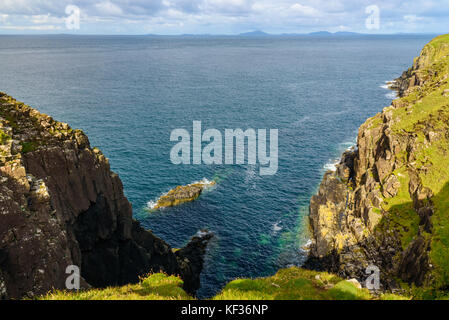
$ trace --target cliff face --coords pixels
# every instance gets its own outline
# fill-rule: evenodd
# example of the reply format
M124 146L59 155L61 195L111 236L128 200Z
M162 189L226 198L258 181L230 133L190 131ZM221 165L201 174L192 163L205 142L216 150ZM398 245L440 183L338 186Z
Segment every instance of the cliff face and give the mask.
M397 280L443 290L449 286L449 205L447 201L449 194L449 168L448 164L449 138L449 35L438 37L426 45L412 67L396 80L394 87L401 96L380 113L366 121L359 129L356 149L345 152L335 172L327 172L324 176L317 195L311 198L309 220L313 241L307 266L320 269L326 269L345 277L354 277L362 280L366 278L365 270L368 265L375 265L381 269L381 284L385 290L397 287Z
M18 298L42 294L53 288L60 289L65 288L67 265L80 266L83 287L100 287L137 282L140 275L161 271L182 276L185 284L183 288L192 293L199 287L199 276L203 263L203 256L211 233L203 233L195 236L186 248L173 253L168 244L140 226L138 222L132 219L132 208L123 193L122 183L118 176L110 170L108 159L97 149L92 149L87 138L81 130L73 130L66 124L54 121L51 117L44 115L0 92L0 298Z

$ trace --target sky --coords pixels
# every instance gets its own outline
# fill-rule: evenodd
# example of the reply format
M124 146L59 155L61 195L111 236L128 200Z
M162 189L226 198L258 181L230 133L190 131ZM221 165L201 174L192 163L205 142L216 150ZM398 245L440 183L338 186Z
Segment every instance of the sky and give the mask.
M0 0L0 34L45 34L49 33L92 34L163 34L167 35L186 34L235 34L257 30L275 34L290 33L305 33L324 30L332 32L345 31L382 34L399 33L449 33L449 0L419 0L409 1L389 0L385 1L365 0L224 0Z

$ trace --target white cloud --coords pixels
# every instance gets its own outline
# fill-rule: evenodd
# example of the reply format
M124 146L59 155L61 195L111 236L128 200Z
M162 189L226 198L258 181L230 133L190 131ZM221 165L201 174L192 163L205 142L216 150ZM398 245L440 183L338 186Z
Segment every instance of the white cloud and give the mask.
M25 31L51 31L62 30L62 26L48 25L43 25L29 26L13 25L15 26L7 25L5 26L0 26L0 29L6 30Z
M23 18L34 24L61 24L65 22L65 18L63 17L56 17L52 16L49 14L45 15L36 15L26 16Z
M155 33L236 33L258 29L273 33L292 32L307 32L321 30L341 30L365 32L366 6L373 4L372 0L221 0L0 0L0 26L16 26L25 30L31 30L35 27L51 30L54 26L64 28L65 6L74 4L81 9L81 33L114 33L118 28L125 33L146 33L150 30ZM381 32L403 32L419 30L421 32L444 32L449 30L449 0L376 0L374 3L381 8Z
M123 10L117 5L109 1L106 1L95 4L95 7L97 11L97 14L101 16L118 16L123 15Z
M415 22L423 20L423 18L421 17L419 17L415 15L406 15L402 18L407 22L410 23L415 23Z
M290 9L296 13L298 13L307 16L317 16L319 15L319 11L311 7L302 5L300 3L296 3L292 5L291 5Z

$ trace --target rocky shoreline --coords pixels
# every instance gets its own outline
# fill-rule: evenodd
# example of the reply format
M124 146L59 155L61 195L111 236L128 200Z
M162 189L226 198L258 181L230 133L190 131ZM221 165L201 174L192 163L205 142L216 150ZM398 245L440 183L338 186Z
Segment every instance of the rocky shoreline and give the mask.
M52 289L65 289L66 271L67 266L74 265L80 267L82 288L103 287L137 282L139 277L152 271L178 275L184 280L184 289L193 295L199 287L199 277L203 264L203 257L212 233L206 232L194 236L186 247L174 252L167 243L150 232L143 229L137 221L133 219L131 205L124 195L122 183L118 175L110 170L109 161L98 148L91 148L87 136L80 130L74 130L67 124L58 122L5 94L0 92L0 298L15 299L43 294Z
M431 113L430 107L434 108L433 99L428 108L420 111L426 100L434 96L443 99L448 77L447 60L449 53L449 44L436 39L425 47L410 69L405 72L389 86L398 92L400 98L395 100L380 113L366 121L359 129L356 148L343 154L336 171L325 172L317 194L310 199L309 223L312 236L309 258L304 267L316 270L332 272L346 279L357 278L362 284L367 277L366 268L372 264L381 270L381 290L394 290L399 288L401 282L421 286L433 286L438 290L443 290L447 284L439 284L436 280L443 267L437 268L432 260L433 249L438 243L434 228L435 199L436 193L430 179L433 175L442 180L446 178L438 167L445 164L436 162L441 151L428 152L435 146L446 148L449 129L447 123L445 101L441 99L441 108Z

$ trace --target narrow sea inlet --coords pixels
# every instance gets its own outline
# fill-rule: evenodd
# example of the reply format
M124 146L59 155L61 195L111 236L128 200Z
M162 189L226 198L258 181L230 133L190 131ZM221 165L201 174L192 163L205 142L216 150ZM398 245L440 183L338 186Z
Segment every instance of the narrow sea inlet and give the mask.
M209 297L217 293L227 281L238 277L258 277L270 275L282 267L301 264L304 259L303 245L308 241L306 218L308 213L308 203L324 172L347 147L353 144L357 129L365 120L390 104L392 97L381 86L400 75L432 36L359 36L328 38L310 36L249 38L229 37L65 36L0 36L0 87L3 91L53 117L87 133L93 146L98 146L110 160L112 169L118 173L123 181L126 195L133 204L134 215L144 226L177 248L182 247L199 229L208 229L217 234L207 254L199 297ZM259 175L259 164L207 165L177 165L170 162L170 133L179 127L192 132L192 121L201 121L204 127L223 131L227 128L257 128L278 129L278 169L275 175ZM187 185L205 178L216 182L216 186L204 192L194 201L150 213L147 204L179 185Z

